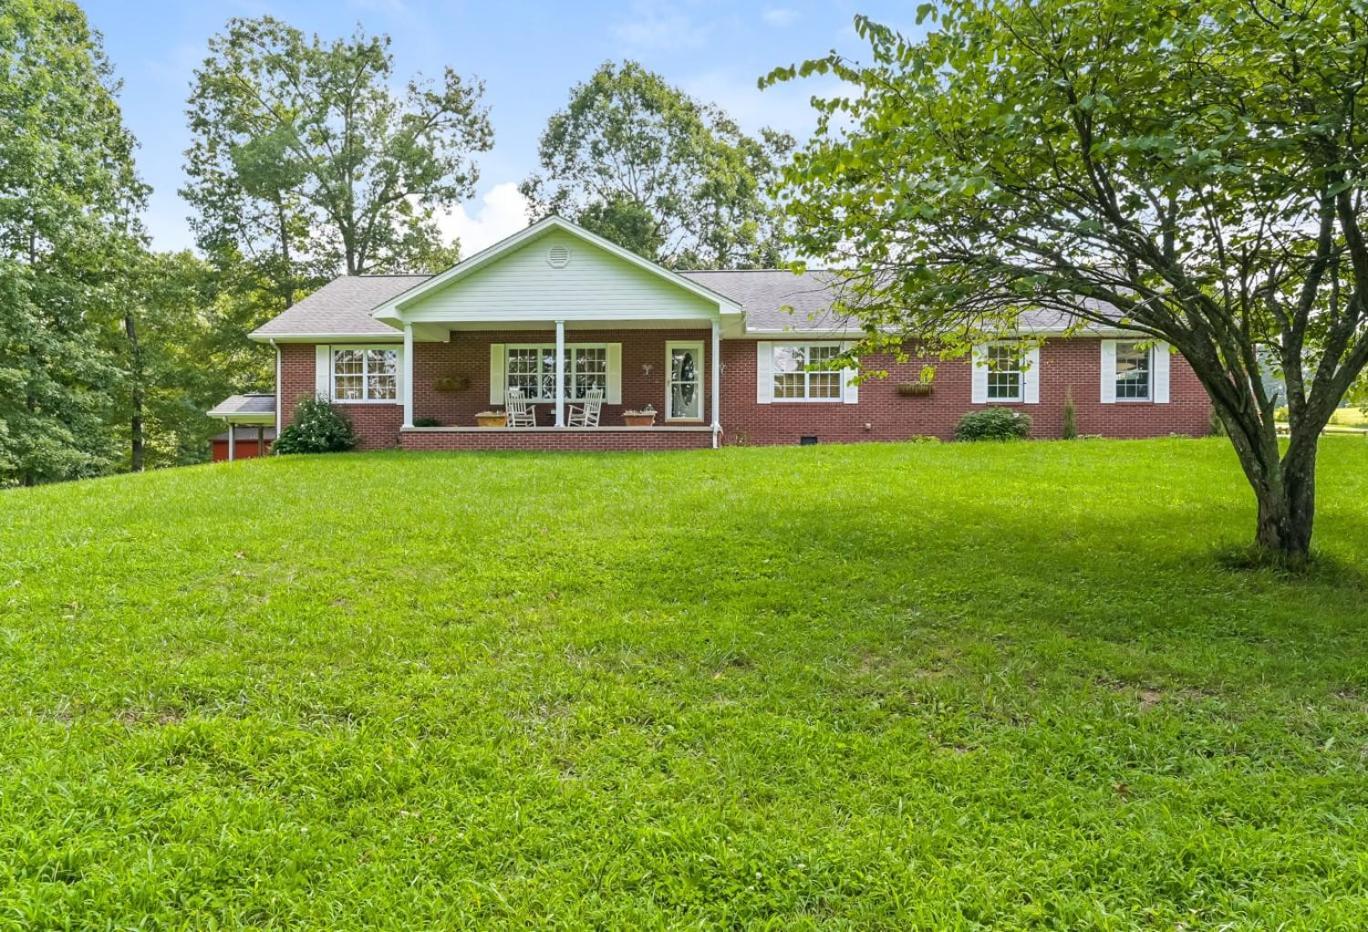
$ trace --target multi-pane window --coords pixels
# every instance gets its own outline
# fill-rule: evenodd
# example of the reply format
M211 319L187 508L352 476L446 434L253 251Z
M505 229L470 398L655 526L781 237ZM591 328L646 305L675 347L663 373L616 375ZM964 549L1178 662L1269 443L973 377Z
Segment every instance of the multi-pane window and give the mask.
M585 398L589 390L596 389L607 392L607 347L576 347L568 348L568 360L565 368L566 390L567 398L579 400Z
M522 346L507 348L506 366L507 388L519 389L526 398L536 400L546 400L554 397L554 346Z
M339 348L333 351L333 399L339 401L392 401L398 398L398 349Z
M511 346L506 349L506 387L521 389L528 400L552 403L555 399L555 345L550 344L533 346ZM574 345L566 347L564 369L565 397L571 401L583 400L589 390L597 388L606 392L608 372L608 352L606 346Z
M1004 344L995 344L988 347L985 360L987 368L987 397L989 401L1018 402L1022 400L1023 376L1022 356L1018 347Z
M842 371L834 362L840 354L840 346L833 344L776 344L773 349L773 400L842 400Z
M1115 397L1119 400L1149 400L1151 393L1151 356L1149 348L1140 343L1128 342L1117 342L1115 359L1116 384Z

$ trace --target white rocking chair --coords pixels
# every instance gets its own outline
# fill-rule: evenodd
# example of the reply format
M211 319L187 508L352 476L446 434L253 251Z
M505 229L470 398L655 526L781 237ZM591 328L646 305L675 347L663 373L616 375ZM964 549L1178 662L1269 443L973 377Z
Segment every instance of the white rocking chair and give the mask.
M567 415L567 427L597 427L599 423L600 413L604 395L604 390L600 388L587 390L583 404L569 405Z
M536 427L535 416L535 410L528 402L520 388L508 388L506 394L507 427Z

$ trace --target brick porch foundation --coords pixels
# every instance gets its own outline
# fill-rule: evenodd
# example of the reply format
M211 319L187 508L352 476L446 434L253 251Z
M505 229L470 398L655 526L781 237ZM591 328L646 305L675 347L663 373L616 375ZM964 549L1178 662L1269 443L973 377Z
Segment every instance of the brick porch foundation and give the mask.
M398 433L400 449L416 451L655 451L711 448L712 430L706 427L661 427L647 428L603 427L582 429L545 427L541 428L403 428Z

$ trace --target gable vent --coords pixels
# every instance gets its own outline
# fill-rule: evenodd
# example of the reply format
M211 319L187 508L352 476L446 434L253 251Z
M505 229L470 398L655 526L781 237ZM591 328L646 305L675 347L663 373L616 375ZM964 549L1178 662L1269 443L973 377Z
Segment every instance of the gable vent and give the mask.
M554 268L563 268L568 264L570 257L570 253L567 247L560 245L554 245L548 250L547 259L548 264Z

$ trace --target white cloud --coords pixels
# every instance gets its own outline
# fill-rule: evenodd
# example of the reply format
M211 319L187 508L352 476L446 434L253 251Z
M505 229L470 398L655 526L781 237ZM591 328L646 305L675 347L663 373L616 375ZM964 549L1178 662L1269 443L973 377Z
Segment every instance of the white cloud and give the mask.
M663 3L658 0L637 0L632 6L632 19L617 23L613 28L613 33L618 40L633 48L665 50L702 47L707 39L707 29L695 23L674 5Z
M797 20L798 12L789 8L771 7L764 10L761 18L769 25L780 28L789 26Z
M515 182L502 182L495 185L480 198L478 207L473 214L467 212L465 205L460 205L438 217L439 226L446 237L457 237L461 245L461 257L466 258L527 226L527 201L519 191Z

